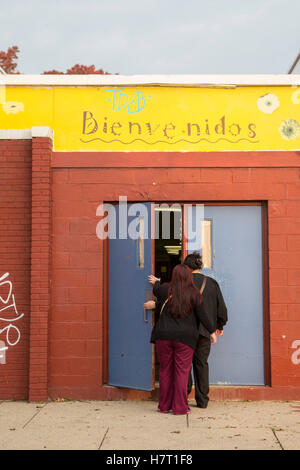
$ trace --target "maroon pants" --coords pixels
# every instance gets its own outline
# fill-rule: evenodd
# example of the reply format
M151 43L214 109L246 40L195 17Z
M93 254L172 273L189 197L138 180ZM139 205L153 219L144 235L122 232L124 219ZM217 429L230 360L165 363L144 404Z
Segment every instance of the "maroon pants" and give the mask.
M160 386L159 401L159 407L160 411L167 411L171 410L177 414L186 414L188 408L187 391L188 377L192 362L194 351L192 348L180 342L164 340L157 340L156 343L157 356L160 363L159 382Z

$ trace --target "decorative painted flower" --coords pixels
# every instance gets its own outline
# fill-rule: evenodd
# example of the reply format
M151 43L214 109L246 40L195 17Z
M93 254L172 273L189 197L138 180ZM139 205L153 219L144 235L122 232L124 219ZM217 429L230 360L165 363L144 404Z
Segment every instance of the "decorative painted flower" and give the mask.
M15 102L9 101L11 102L6 102L2 104L3 109L6 114L16 114L19 112L24 111L24 104L21 102Z
M292 97L292 103L295 104L299 104L300 102L300 88L297 89L297 90L293 92Z
M293 119L287 119L289 120L282 121L282 122L279 127L279 131L282 137L283 138L287 140L295 140L300 137L300 127L299 122Z
M257 99L257 105L260 111L269 114L273 113L280 105L280 102L277 96L271 93L264 95Z

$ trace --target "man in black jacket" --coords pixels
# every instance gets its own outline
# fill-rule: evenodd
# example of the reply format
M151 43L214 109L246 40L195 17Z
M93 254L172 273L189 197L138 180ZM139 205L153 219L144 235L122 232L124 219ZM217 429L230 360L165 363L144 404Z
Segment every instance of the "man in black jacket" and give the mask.
M228 322L227 309L218 283L212 278L199 273L202 267L202 259L199 253L195 252L185 258L184 263L192 270L194 282L196 286L199 290L203 289L202 296L206 311L213 317L216 327L216 336L222 336L223 332L223 326ZM200 323L199 332L199 337L196 349L193 358L193 368L195 388L195 398L198 408L206 408L209 400L208 394L209 392L209 372L208 359L210 352L211 344L215 342L212 341L210 333L206 330L204 326ZM192 375L190 370L188 386L188 394L191 394L192 384Z

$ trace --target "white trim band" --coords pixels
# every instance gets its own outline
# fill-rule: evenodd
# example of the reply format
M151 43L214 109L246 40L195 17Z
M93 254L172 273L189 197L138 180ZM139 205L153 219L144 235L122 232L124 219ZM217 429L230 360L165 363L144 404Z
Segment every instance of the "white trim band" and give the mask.
M300 86L300 75L294 74L262 75L133 75L129 76L123 75L101 75L97 74L89 75L34 75L9 74L5 75L0 75L0 85L23 86L139 86L178 86L201 87L223 87L248 86Z
M48 127L32 127L32 129L0 129L0 140L29 140L35 137L47 137L53 140L53 130Z
M32 131L32 137L49 137L52 141L54 136L54 132L51 128L47 127L40 126L38 127L32 127L31 133Z

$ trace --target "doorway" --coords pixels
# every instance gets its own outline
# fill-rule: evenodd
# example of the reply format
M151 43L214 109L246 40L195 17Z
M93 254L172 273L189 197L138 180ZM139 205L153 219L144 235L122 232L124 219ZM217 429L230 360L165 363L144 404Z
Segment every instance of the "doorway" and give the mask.
M173 269L177 264L181 263L182 257L182 207L178 204L174 204L170 206L164 204L160 205L155 205L155 244L154 249L155 271L155 276L161 279L161 283L170 281L171 279Z
M183 261L183 245L182 241L183 229L182 206L179 204L156 204L154 209L155 217L155 239L154 248L155 272L152 274L161 279L161 283L170 282L172 275L173 268ZM158 384L159 378L159 363L155 349L154 373L156 386ZM160 313L159 307L155 309L153 320L154 325L158 321Z
M177 204L162 205L150 203L137 204L144 207L139 215L139 236L135 239L118 238L109 241L109 295L108 330L108 384L120 387L134 388L152 391L158 378L159 367L150 339L153 323L159 318L159 310L153 316L151 311L143 310L143 303L152 297L152 289L147 277L151 272L163 282L170 281L174 266L183 261L183 257L190 252L200 251L205 262L203 272L212 277L219 283L228 309L229 320L224 330L224 335L213 348L209 359L211 375L211 383L226 385L265 385L264 369L265 365L264 334L265 330L263 302L263 254L262 245L263 235L262 208L261 204L196 204L181 205ZM134 216L133 205L128 204L128 226L132 225ZM149 227L151 236L143 236L141 228Z

